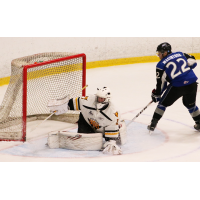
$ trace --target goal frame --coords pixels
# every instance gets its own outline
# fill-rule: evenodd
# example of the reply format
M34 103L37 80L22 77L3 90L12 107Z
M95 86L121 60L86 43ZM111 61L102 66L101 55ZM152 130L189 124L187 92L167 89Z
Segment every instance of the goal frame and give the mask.
M58 62L82 57L83 61L82 66L82 86L83 88L86 84L86 56L83 52L82 54L79 54L70 56L57 59L52 60L39 63L33 64L28 65L24 66L23 71L23 86L22 105L23 105L22 108L22 139L17 141L21 141L24 142L26 141L26 137L27 131L26 133L27 123L27 70L30 68L38 67L39 66L46 65ZM86 90L85 88L82 92L82 96L85 96L86 92ZM8 141L16 141L14 140L5 140Z

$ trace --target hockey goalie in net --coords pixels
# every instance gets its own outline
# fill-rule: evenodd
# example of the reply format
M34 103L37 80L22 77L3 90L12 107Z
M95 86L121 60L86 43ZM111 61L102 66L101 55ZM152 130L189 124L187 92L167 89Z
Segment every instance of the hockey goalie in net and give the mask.
M121 118L119 112L115 107L111 100L111 92L109 88L103 87L102 89L98 89L96 94L83 97L78 97L70 99L66 98L61 100L53 100L49 101L48 106L51 112L53 112L57 115L63 114L69 110L79 110L80 112L78 123L78 134L69 132L65 133L61 131L57 133L53 133L49 134L48 139L48 146L51 148L62 148L78 150L99 150L103 149L103 153L107 153L117 155L122 154L122 151L119 145L122 145L126 143L126 126L125 122Z

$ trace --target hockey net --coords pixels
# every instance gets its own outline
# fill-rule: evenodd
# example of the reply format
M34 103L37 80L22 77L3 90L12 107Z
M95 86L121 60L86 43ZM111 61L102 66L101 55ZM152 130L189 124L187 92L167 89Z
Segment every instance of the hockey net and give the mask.
M9 84L0 108L0 141L26 141L26 123L35 120L44 120L51 114L47 106L48 101L51 99L59 99L63 98L67 95L70 95L70 98L77 96L85 96L85 90L81 91L81 89L86 85L86 55L82 54L59 52L50 52L46 53L42 53L15 59L11 63L11 75ZM79 112L71 112L69 113L57 116L53 115L50 119L66 122L75 123L78 119Z

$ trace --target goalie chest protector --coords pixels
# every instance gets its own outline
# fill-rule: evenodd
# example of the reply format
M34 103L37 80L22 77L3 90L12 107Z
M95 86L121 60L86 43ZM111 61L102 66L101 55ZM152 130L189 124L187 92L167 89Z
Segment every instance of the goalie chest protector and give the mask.
M81 98L79 97L75 99L73 99L74 107L75 108L77 108L77 110L81 110L82 113L84 118L88 124L97 129L97 132L99 131L105 127L112 125L116 125L119 119L118 113L115 109L115 107L112 102L109 102L109 104L104 106L101 107L103 108L97 109L97 96L95 95L91 95L89 96L83 97Z

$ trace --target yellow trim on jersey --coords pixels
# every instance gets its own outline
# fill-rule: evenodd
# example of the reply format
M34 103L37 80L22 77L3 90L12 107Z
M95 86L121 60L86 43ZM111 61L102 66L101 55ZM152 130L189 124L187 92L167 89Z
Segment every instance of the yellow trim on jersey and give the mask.
M117 118L118 116L118 112L116 112L114 113Z
M105 132L105 136L110 135L118 135L120 133L118 132Z
M76 110L80 110L78 108L78 96L75 100L76 106Z

